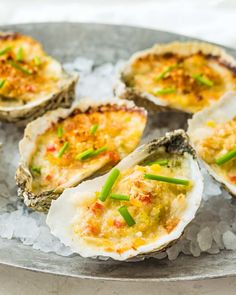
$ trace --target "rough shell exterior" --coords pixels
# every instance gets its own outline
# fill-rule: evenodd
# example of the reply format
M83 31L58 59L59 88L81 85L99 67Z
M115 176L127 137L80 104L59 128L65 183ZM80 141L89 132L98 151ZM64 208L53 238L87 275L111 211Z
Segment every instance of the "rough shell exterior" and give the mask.
M127 76L132 76L132 65L137 59L153 54L157 55L171 52L182 55L189 55L201 52L206 55L210 55L219 57L220 61L229 66L236 69L236 61L231 55L227 54L225 50L217 46L208 43L200 42L171 42L173 43L161 44L155 44L152 48L141 51L134 54L133 55L118 75L117 80L114 87L114 91L117 96L123 99L127 99L135 101L136 105L144 107L151 110L164 111L172 109L168 106L167 102L160 97L157 97L145 92L141 92L127 86L125 81ZM182 109L177 109L182 112L187 112Z
M78 103L69 109L65 109L61 108L47 113L43 116L39 118L28 124L25 130L23 139L19 142L20 159L20 163L17 169L16 174L16 181L18 188L18 196L23 199L26 206L38 211L47 211L50 207L52 200L57 199L63 190L59 190L47 191L41 193L37 195L32 192L32 183L33 179L28 165L31 156L34 149L34 143L38 135L41 134L49 128L52 122L56 123L56 122L62 118L66 118L77 109L83 112L90 108L97 108L102 105L111 105L115 104L119 106L126 106L130 109L142 111L146 115L146 111L142 108L137 108L133 102L123 100L111 99L106 101L100 102L84 98ZM78 183L73 184L77 185Z

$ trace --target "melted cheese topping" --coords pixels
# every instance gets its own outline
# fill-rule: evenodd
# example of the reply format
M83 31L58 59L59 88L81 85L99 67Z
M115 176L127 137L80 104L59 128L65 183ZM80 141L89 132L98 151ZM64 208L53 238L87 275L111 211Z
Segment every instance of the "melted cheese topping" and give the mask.
M19 106L28 103L37 99L42 99L58 91L61 86L62 69L60 65L57 61L46 55L42 48L40 43L29 37L15 33L16 34L0 35L0 107Z
M161 166L157 164L143 166L137 165L122 172L116 182L112 189L112 193L121 194L129 196L131 200L127 201L114 200L108 197L105 202L100 202L98 192L79 201L79 205L75 204L78 211L76 218L71 225L71 234L74 240L77 237L82 239L91 246L103 248L104 251L121 253L131 249L136 249L142 245L150 243L171 232L177 226L186 207L186 195L192 188L191 184L187 186L167 183L153 180L145 179L144 174L149 173L173 177L179 177L187 180L189 168L187 163L183 159L172 156L169 160L168 166ZM135 221L134 226L128 226L118 210L123 205L127 206L128 211Z
M110 168L136 148L142 135L146 122L146 115L140 111L119 107L106 105L96 109L92 109L85 113L78 112L63 120L59 123L52 126L43 134L38 137L36 143L36 149L33 154L30 165L33 176L33 191L38 193L47 190L52 190L61 186L72 186L78 183L95 172L103 168L103 170ZM78 159L78 155L92 148L95 151L101 148L105 150L94 156L91 156L85 159ZM60 152L65 145L68 146L60 157ZM95 133L91 132L92 128L97 124L97 129ZM74 178L77 178L76 183L72 183ZM57 135L60 130L60 136Z
M218 58L213 56L205 56L200 53L189 56L181 56L169 53L170 54L158 55L146 55L148 56L138 58L132 65L132 73L127 78L127 86L131 87L138 91L149 93L166 101L167 105L175 108L184 110L188 112L195 113L221 97L226 91L236 89L236 77L231 69L220 62Z
M208 136L198 142L198 151L203 160L207 163L218 173L224 176L227 180L233 184L236 184L236 157L227 162L219 166L215 163L216 159L236 148L236 117L231 120L221 124L217 124L212 121L207 122L206 127L208 130L207 132Z

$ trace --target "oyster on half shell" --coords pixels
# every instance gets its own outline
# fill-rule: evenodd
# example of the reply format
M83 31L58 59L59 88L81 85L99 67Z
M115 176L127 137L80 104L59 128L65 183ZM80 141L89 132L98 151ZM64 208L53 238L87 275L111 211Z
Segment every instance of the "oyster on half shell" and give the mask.
M153 48L138 52L133 55L124 67L119 76L115 88L116 95L122 98L134 100L137 105L145 106L150 109L159 110L174 109L188 113L194 113L199 111L210 104L218 100L225 92L236 89L236 61L221 48L207 43L197 42L174 42L167 44L157 44Z
M189 144L188 138L183 130L178 130L166 134L166 136L153 141L138 148L123 160L107 174L84 182L74 188L66 189L58 199L52 202L47 218L47 222L53 235L57 237L74 251L84 257L94 257L101 256L110 257L116 260L125 260L140 255L161 251L180 238L185 228L194 217L201 201L203 188L202 177L195 156L195 152ZM107 189L109 183L111 188Z
M56 109L58 107L70 107L75 95L75 85L78 79L78 75L66 73L59 62L46 54L42 48L41 44L37 41L28 36L19 33L5 32L0 32L0 120L11 122L19 122L23 124L43 114L48 110Z
M103 102L96 102L89 99L81 99L78 104L69 109L65 109L61 108L47 113L41 117L27 125L24 136L19 145L20 153L20 164L17 170L16 177L17 184L19 188L18 192L19 196L23 198L26 205L36 210L45 211L50 207L51 200L56 198L62 193L65 188L72 187L76 185L86 178L93 177L96 173L103 174L110 169L137 147L142 136L143 131L145 127L147 114L143 108L138 108L132 102L118 100L114 98Z
M217 103L209 107L194 115L192 119L188 123L188 133L191 141L199 157L204 163L210 174L228 190L232 195L236 196L236 92L229 92L222 97Z

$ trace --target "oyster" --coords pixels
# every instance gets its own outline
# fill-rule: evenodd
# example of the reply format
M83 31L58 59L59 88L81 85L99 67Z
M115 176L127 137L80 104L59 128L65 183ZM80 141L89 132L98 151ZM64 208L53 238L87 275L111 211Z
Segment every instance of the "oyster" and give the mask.
M84 257L104 256L119 260L125 260L140 255L160 251L167 247L181 236L185 228L194 217L201 201L203 188L202 177L195 157L195 153L189 144L188 139L184 131L179 130L167 133L165 137L155 140L138 148L131 154L125 158L107 174L92 180L86 181L74 188L65 190L57 200L52 202L47 218L47 222L53 235L57 237L67 246Z
M236 89L236 61L221 48L207 43L197 42L175 42L167 44L159 44L150 49L145 50L134 54L122 70L115 86L115 91L116 95L122 98L134 100L136 104L156 110L175 109L188 113L194 113L199 111L210 104L218 100L225 92Z
M78 79L77 74L67 74L63 69L60 63L48 55L44 52L40 43L30 37L18 33L6 32L0 32L0 120L11 122L16 122L20 121L23 124L43 114L48 110L55 109L60 106L65 107L70 107L75 95L75 85Z
M217 103L208 108L207 108L196 114L193 117L189 122L188 132L190 139L196 150L198 155L204 163L209 172L215 179L226 187L232 195L236 196L236 92L229 92L222 97Z
M23 197L26 205L36 210L45 211L50 207L51 200L57 198L65 188L75 186L83 180L97 173L104 173L107 171L124 157L135 149L141 138L146 122L146 111L142 108L138 108L131 102L114 99L101 103L95 102L88 99L82 99L79 103L70 109L60 109L49 112L43 116L32 122L26 127L24 137L19 144L21 160L16 175L17 184L19 188L18 192L19 196Z

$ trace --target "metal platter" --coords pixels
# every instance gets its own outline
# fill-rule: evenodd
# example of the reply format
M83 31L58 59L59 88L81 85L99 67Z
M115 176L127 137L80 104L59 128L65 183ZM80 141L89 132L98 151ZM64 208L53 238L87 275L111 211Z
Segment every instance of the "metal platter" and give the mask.
M190 256L180 256L176 261L160 260L150 258L140 262L115 262L110 260L106 261L91 259L85 259L78 256L64 257L51 253L45 253L35 250L31 247L27 246L16 240L12 240L0 239L0 263L26 269L66 276L83 278L113 280L128 281L172 281L202 279L231 276L236 275L236 252L223 251L216 255L202 255L197 258ZM160 31L123 26L118 26L95 24L69 23L43 23L41 24L27 24L7 26L0 27L0 30L7 30L18 31L32 36L42 42L48 53L54 56L63 62L68 62L81 55L95 60L97 65L107 62L115 62L120 59L127 59L134 52L149 47L158 42L168 42L176 40L190 40L190 38L180 35ZM153 116L149 128L155 123L164 127L167 123L167 128L172 129L176 126L177 114L171 123L166 112L160 119ZM187 118L179 118L178 124L182 127ZM227 49L230 53L236 57L236 51L231 49Z

